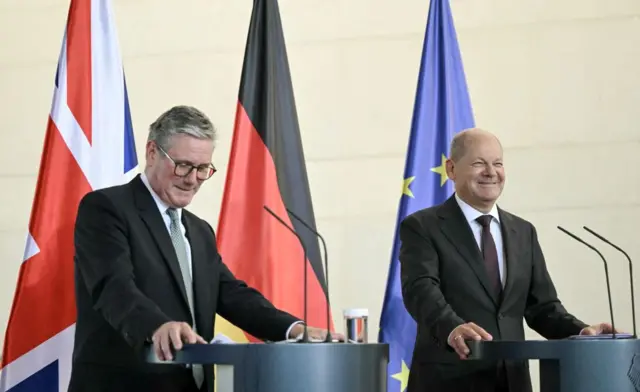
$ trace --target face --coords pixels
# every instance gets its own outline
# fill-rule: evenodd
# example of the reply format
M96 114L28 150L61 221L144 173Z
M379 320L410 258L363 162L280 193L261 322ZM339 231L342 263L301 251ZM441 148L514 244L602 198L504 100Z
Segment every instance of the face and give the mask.
M484 212L488 212L493 206L503 190L505 179L505 171L503 165L502 147L494 135L487 134L471 135L466 146L464 156L455 163L450 160L447 163L447 174L455 183L456 193L467 203Z
M155 142L148 142L146 148L146 155L147 165L145 170L151 186L161 199L170 206L177 208L182 208L188 205L204 181L197 177L196 168L187 175L182 177L175 174L175 164L185 163L197 166L210 164L214 147L212 140L202 140L186 135L174 135L169 142L169 148L165 150L169 158L156 146Z

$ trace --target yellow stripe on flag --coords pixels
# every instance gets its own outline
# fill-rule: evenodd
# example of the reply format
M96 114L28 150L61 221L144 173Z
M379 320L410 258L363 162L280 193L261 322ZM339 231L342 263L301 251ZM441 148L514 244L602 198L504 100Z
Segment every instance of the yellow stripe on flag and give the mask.
M249 341L247 337L243 331L239 328L232 324L221 316L216 315L215 319L215 323L214 336L219 333L223 334L232 340L236 343L248 343ZM217 382L214 382L214 392L218 390L217 386ZM216 366L214 366L214 378L216 375Z
M239 328L235 326L225 319L218 315L216 315L215 322L214 336L219 333L223 334L232 340L237 343L248 343L249 341L247 337L243 331Z

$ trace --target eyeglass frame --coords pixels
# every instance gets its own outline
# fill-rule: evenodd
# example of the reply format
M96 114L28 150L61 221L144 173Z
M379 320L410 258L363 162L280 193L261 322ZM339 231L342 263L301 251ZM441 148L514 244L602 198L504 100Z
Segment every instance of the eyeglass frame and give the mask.
M209 179L217 172L217 168L211 163L203 165L196 166L190 163L186 162L177 162L163 149L156 143L154 144L158 149L164 155L173 163L174 167L174 175L181 177L185 177L189 176L194 169L196 169L196 177L200 180L205 181ZM198 174L200 168L205 168L205 167L210 169L211 174L205 178L201 178ZM177 172L178 165L186 166L190 168L189 169L186 174L180 176Z

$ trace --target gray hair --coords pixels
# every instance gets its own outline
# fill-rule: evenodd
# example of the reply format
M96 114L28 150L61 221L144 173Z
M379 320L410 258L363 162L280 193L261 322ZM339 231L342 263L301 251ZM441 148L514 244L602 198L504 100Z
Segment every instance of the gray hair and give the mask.
M470 132L460 132L453 137L450 147L449 157L453 162L457 162L465 155L468 145L471 141Z
M188 135L200 139L216 141L216 129L210 120L202 111L190 106L174 106L159 116L149 127L148 141L153 141L161 148L166 151L170 148L170 140L173 136L181 134Z

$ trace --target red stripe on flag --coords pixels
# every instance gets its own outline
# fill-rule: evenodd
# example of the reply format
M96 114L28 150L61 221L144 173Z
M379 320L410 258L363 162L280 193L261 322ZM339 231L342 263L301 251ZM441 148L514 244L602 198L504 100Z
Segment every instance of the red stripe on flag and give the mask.
M296 236L262 208L266 205L291 226L290 220L279 191L275 166L272 157L241 104L238 104L236 123L230 161L221 212L218 233L218 247L225 263L236 276L258 290L277 307L300 318L304 317L303 285L304 269L302 248ZM313 326L326 327L326 297L312 267L307 259L308 307L308 323ZM250 340L255 341L253 337L249 336Z
M76 317L74 283L74 257L73 230L78 206L81 199L91 188L81 170L61 136L55 124L50 118L49 120L29 229L31 234L40 250L38 254L23 262L21 268L5 339L3 351L3 366L21 356L55 335L75 322Z
M67 104L90 143L92 139L92 84L91 29L91 0L72 1L70 6L67 29Z

